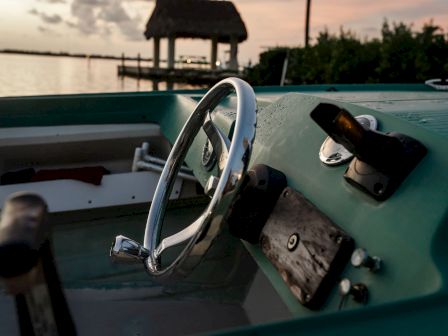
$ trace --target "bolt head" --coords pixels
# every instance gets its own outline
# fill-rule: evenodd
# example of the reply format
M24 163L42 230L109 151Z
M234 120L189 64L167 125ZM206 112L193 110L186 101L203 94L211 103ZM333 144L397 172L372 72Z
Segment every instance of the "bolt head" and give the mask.
M288 240L287 247L289 251L294 251L296 248L299 242L299 237L297 233L295 233L291 235Z
M357 248L353 253L351 257L351 264L355 267L357 268L365 265L368 260L369 256L367 252L364 248Z
M381 269L382 265L382 262L380 258L375 256L370 257L366 249L361 248L357 248L353 253L351 257L351 263L354 267L358 268L361 267L365 267L369 269L369 270L373 272L377 272Z
M341 280L339 284L339 292L341 296L346 296L350 294L352 289L352 284L350 280L346 278L345 278Z

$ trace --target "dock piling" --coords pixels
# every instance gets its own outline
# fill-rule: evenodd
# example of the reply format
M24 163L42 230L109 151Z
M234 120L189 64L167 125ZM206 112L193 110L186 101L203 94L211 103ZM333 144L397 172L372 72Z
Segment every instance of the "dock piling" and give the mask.
M140 79L141 75L141 57L140 53L138 53L137 58L138 75L138 79Z

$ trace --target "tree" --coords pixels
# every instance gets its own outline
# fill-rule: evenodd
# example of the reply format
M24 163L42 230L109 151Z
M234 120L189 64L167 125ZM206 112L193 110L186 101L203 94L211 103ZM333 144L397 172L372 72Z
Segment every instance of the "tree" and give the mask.
M247 78L253 85L279 85L283 63L289 50L289 62L287 74L288 81L293 84L352 83L373 83L422 82L431 78L448 77L448 40L439 27L430 22L417 32L412 32L412 25L407 25L403 23L394 23L391 27L386 20L381 29L382 38L362 41L351 31L345 31L341 28L339 35L330 34L327 29L319 33L315 44L306 48L272 48L260 54L260 63L247 70Z

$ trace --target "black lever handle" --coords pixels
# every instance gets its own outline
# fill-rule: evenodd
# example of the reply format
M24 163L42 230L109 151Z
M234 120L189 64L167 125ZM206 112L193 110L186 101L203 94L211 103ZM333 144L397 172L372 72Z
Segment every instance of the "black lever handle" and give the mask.
M3 208L0 224L0 276L4 282L7 292L15 296L16 305L21 335L75 335L76 331L61 285L54 261L51 245L51 228L48 221L46 202L38 195L30 193L17 193L9 197Z
M311 112L310 116L333 140L342 145L360 160L381 170L396 167L395 163L401 161L403 150L403 144L398 138L363 127L349 112L335 105L327 103L321 103Z
M320 103L310 114L311 118L334 140L355 155L344 176L347 181L380 201L387 200L422 159L427 151L424 145L417 140L409 136L395 132L383 133L365 128L346 110L333 104L327 103Z

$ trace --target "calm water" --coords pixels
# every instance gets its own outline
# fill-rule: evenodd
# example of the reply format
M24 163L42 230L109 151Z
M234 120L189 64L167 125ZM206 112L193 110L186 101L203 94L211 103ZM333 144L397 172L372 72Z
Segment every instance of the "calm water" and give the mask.
M64 57L57 57L3 54L0 53L0 97L7 96L83 93L112 92L135 91L153 91L153 83L149 80L139 80L126 77L122 78L117 76L117 66L121 62L116 60L92 60ZM166 83L159 83L159 90L166 90ZM189 88L189 86L174 84L174 88ZM133 62L127 62L130 66Z

